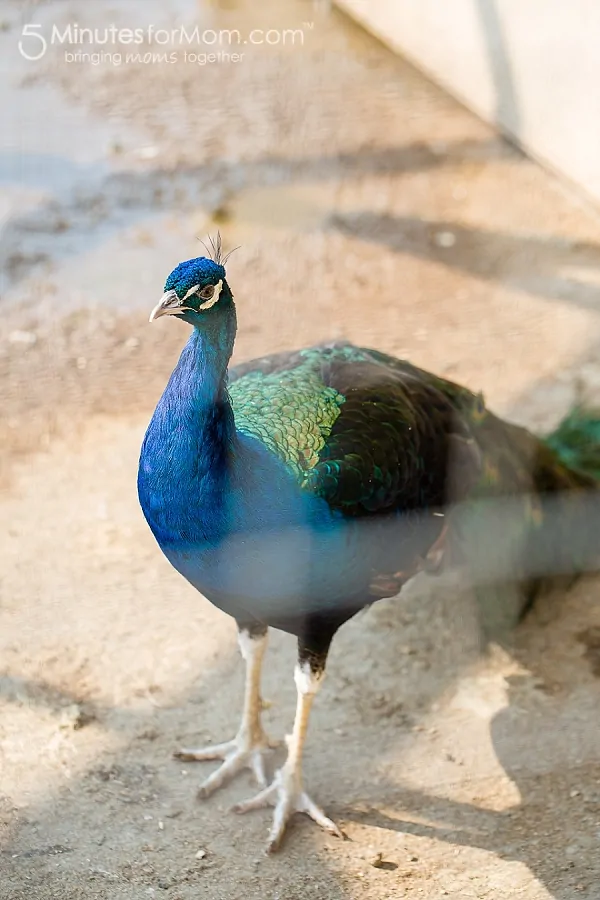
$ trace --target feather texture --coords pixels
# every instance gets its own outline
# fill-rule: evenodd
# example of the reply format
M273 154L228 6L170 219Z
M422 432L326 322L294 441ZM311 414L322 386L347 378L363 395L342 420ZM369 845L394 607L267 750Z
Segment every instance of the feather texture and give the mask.
M597 541L589 536L576 547L564 534L581 519L582 504L572 500L597 487L593 477L564 463L561 454L573 463L579 423L571 420L546 442L492 415L478 394L381 352L340 342L266 357L227 370L235 333L235 310L223 267L213 260L194 260L178 265L167 281L168 289L186 298L192 286L223 283L219 300L210 308L185 309L180 315L196 327L153 417L142 449L139 482L141 504L154 533L174 565L207 596L231 614L271 624L297 634L313 630L315 617L338 625L378 597L394 595L419 569L438 569L446 555L470 561L479 581L521 581L528 593L551 556L555 568L585 567ZM597 472L597 422L588 417L586 451L577 445L577 462ZM510 521L499 527L505 507L509 500Z
M294 810L307 813L332 835L342 833L302 788L301 759L311 705L322 678L330 642L339 626L378 598L393 596L420 570L437 571L453 556L469 565L486 634L501 640L549 576L583 572L597 556L599 543L600 419L577 412L545 441L491 414L480 395L380 352L345 344L332 344L258 359L228 371L236 330L236 315L219 238L211 245L212 257L185 261L172 272L150 319L172 314L193 325L193 331L152 418L143 443L138 476L139 499L146 518L166 557L190 583L237 620L247 672L243 718L235 739L213 748L180 751L183 759L223 758L223 763L200 787L205 796L246 765L264 782L262 755L268 744L260 720L260 667L269 625L298 636L297 709L286 761L271 784L237 809L244 812L274 802L276 807L268 847L276 850Z

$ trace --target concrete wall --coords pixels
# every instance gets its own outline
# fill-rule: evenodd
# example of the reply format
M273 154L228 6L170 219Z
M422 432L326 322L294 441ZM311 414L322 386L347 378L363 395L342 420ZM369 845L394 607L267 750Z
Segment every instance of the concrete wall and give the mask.
M482 117L497 124L517 138L520 144L533 156L568 177L600 204L600 0L338 0L338 5L387 43L423 70Z

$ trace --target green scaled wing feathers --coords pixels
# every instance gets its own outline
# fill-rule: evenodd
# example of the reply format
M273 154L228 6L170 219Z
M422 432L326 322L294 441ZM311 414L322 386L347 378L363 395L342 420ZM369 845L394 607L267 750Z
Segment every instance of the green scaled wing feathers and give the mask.
M446 501L447 455L452 453L471 486L479 472L476 448L463 419L446 396L417 369L385 355L345 344L333 344L264 358L232 370L229 390L237 429L258 439L293 471L302 487L325 500L332 507L352 516L394 508L441 507Z
M306 471L316 465L345 398L334 389L323 382L318 355L307 350L299 359L290 360L286 369L275 367L275 371L253 370L239 377L230 384L229 391L237 429L258 439L275 455L288 465L301 481Z

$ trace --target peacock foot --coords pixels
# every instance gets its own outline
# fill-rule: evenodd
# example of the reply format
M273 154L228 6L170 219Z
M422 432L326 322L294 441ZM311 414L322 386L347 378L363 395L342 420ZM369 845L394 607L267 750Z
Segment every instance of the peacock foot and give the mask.
M199 798L206 798L233 778L240 772L246 768L251 770L258 784L263 788L268 784L265 771L265 758L269 751L278 746L278 742L270 741L262 731L259 735L251 736L240 732L233 740L223 743L197 749L180 749L174 753L175 758L185 761L200 761L220 759L224 761L201 785L198 791Z
M267 846L267 853L273 853L278 849L286 831L288 823L295 813L306 814L325 830L336 837L344 838L343 834L336 824L317 806L303 789L300 774L285 765L275 773L274 781L253 797L234 806L233 811L242 814L249 811L270 806L275 806L272 826Z

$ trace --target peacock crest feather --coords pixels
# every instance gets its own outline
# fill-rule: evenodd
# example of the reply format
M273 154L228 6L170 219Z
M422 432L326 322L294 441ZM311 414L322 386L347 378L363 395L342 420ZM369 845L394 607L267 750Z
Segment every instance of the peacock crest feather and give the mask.
M227 252L228 253L223 254L223 246L220 231L217 231L216 237L214 238L210 235L207 236L207 242L199 238L198 238L206 250L209 258L218 265L224 267L230 257L239 247L238 245Z

